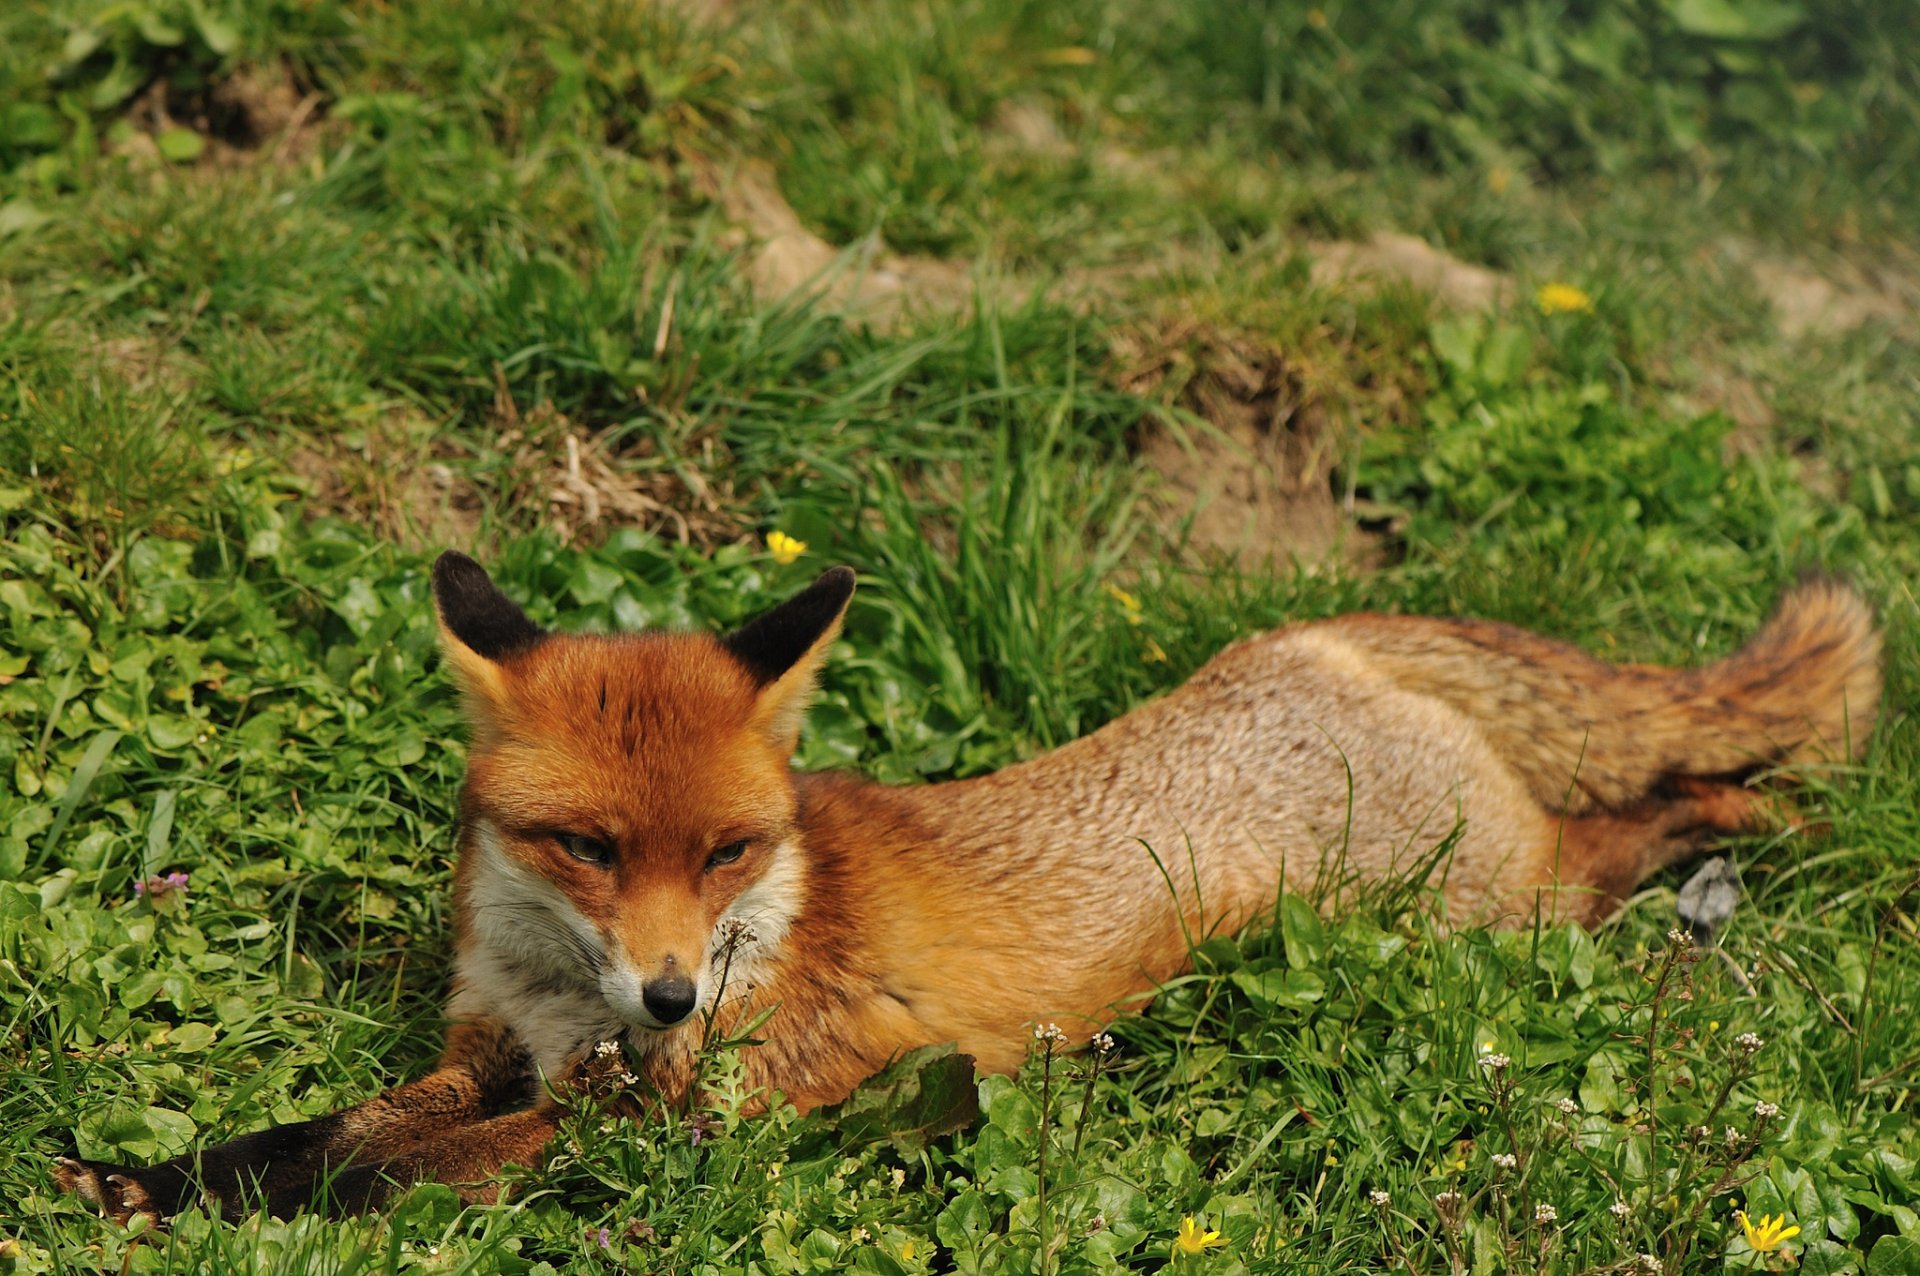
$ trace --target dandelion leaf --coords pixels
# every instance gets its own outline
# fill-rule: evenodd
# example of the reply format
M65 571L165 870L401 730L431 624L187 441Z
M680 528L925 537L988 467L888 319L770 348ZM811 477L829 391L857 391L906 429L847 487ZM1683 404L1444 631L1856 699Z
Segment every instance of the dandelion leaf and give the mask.
M888 1140L903 1156L915 1153L939 1136L966 1128L980 1113L973 1058L948 1045L922 1047L905 1054L866 1082L843 1102L822 1112L844 1149Z

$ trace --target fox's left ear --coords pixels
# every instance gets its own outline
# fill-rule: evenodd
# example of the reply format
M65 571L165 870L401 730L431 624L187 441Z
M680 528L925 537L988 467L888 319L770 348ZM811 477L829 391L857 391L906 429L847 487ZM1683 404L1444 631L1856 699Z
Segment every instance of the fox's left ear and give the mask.
M796 744L800 728L825 651L837 635L857 580L851 567L839 566L829 569L799 595L757 617L721 640L722 646L746 667L760 684L753 720L780 748L790 751Z
M544 634L522 610L502 593L479 564L462 553L447 550L436 560L433 570L433 590L443 649L467 698L469 714L477 728L492 724L507 703L503 661L536 645Z

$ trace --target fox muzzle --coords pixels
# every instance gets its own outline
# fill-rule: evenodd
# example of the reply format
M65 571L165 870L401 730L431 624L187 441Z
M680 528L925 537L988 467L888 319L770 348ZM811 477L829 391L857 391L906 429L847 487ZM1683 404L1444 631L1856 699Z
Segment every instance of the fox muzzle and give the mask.
M662 1026L672 1026L689 1017L697 1006L698 998L696 984L684 975L673 974L645 982L642 988L642 1001L645 1008Z

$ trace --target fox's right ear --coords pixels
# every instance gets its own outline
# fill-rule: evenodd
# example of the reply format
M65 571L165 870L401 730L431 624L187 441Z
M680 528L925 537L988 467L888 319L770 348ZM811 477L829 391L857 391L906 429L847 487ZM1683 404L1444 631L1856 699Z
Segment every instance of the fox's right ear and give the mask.
M433 570L433 589L441 640L448 663L469 700L469 709L477 726L495 716L506 704L505 674L500 662L535 645L544 635L515 603L506 597L477 562L463 554L447 550L436 560Z

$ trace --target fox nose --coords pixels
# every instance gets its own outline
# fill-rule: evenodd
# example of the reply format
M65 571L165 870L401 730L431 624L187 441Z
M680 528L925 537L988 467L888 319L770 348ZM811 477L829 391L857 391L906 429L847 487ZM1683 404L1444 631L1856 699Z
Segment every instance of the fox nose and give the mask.
M671 975L644 983L642 990L642 1000L647 1010L663 1025L675 1024L691 1015L696 1001L696 989L692 980L680 975Z

